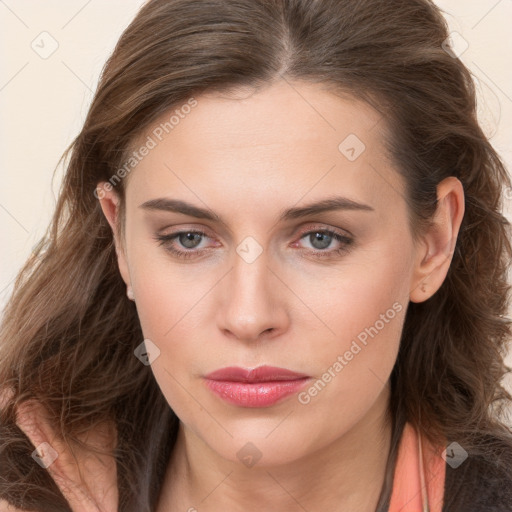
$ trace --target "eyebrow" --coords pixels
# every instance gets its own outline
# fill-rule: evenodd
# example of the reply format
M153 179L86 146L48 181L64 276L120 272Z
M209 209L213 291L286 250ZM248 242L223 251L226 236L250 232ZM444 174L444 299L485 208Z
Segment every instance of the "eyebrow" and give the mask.
M336 196L303 206L290 208L285 210L280 213L279 221L284 221L296 219L326 212L339 210L366 211L375 211L374 208L366 204L360 203L344 197ZM193 217L203 219L219 222L225 224L222 218L214 212L208 209L199 207L185 201L168 198L157 198L145 202L138 207L152 211L162 211L179 213Z

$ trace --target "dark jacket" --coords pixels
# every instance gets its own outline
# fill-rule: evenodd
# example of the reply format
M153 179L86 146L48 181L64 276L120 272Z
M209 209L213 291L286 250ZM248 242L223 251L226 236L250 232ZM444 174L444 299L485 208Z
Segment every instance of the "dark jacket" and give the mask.
M470 456L455 470L448 464L446 464L446 473L443 512L512 512L512 477L503 470L499 468L495 462L481 456Z

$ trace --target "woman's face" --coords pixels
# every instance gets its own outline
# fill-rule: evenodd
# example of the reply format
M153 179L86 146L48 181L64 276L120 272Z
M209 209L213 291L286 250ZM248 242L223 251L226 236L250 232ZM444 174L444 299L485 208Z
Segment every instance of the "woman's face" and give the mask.
M284 463L304 457L356 429L363 422L382 415L387 406L388 379L394 365L410 291L416 286L415 267L418 256L409 227L403 180L386 159L382 145L385 120L366 104L333 95L317 85L282 81L262 91L227 97L216 94L199 96L175 112L166 113L133 145L140 161L127 177L124 249L119 254L120 269L126 284L131 284L144 336L148 341L152 371L166 399L187 430L224 458L237 462L246 453L262 458L260 464ZM238 392L235 384L223 388L235 403L210 390L205 375L225 367L255 368L264 365L286 368L310 377L292 386L293 392L273 402L258 402L259 392ZM109 193L102 200L105 212L115 196ZM311 205L332 201L332 207L321 210ZM265 389L276 392L280 387L269 384ZM192 208L208 211L209 215L194 213ZM188 204L188 212L173 207Z

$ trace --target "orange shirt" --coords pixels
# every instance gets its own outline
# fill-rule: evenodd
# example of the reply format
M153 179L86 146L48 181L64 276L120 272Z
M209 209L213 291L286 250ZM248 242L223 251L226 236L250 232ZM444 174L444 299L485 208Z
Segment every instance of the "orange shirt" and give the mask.
M400 442L395 469L392 493L388 512L442 512L444 493L446 463L442 455L445 447L434 447L421 436L417 432L410 423L406 422Z

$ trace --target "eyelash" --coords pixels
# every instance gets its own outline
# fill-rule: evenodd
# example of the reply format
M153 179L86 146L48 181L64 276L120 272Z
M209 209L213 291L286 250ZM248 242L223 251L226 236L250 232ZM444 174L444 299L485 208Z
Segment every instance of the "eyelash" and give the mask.
M354 241L352 238L332 230L331 229L311 229L300 234L299 240L309 235L319 233L327 235L343 245L339 249L323 250L299 249L300 254L306 252L317 259L326 258L344 254L350 251L350 247ZM166 245L165 249L172 254L179 258L188 259L193 257L207 249L194 250L194 249L183 251L172 246L170 242L177 238L183 234L194 234L209 238L205 232L198 230L185 230L166 235L159 235L155 236L155 240L159 242L159 245Z

